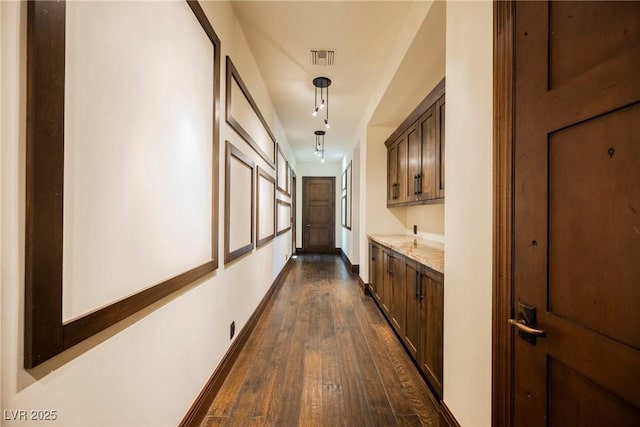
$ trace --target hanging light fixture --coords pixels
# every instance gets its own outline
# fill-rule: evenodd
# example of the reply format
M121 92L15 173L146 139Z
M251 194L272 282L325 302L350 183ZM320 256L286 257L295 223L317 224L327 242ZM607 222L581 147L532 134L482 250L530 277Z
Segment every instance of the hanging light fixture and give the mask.
M324 152L325 148L324 137L326 132L322 130L316 130L314 133L316 137L315 141L314 152L315 155L321 158L321 162L323 163L325 162L324 157Z
M328 89L331 84L331 80L326 77L315 77L312 82L315 88L315 98L314 109L312 114L315 118L318 114L319 110L325 110L325 118L324 120L325 128L330 128L328 119L329 101L329 91ZM318 89L320 89L320 98L318 98Z

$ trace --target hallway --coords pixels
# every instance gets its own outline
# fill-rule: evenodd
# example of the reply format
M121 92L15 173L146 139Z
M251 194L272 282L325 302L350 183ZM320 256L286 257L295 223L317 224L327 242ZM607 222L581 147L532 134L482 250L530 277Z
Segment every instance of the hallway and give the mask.
M328 255L297 256L283 284L259 321L207 414L203 426L228 425L320 426L339 425L352 426L439 425L439 413L433 397L403 348L372 299L363 295L355 275L349 275L340 257Z

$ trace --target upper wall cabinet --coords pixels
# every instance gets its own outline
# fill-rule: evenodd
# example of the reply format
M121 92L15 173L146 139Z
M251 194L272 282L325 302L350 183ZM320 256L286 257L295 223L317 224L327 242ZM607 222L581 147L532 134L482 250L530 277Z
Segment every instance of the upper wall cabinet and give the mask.
M387 140L385 144L388 150L387 161L387 206L405 206L430 203L441 201L444 197L444 152L445 147L444 130L445 113L444 78Z

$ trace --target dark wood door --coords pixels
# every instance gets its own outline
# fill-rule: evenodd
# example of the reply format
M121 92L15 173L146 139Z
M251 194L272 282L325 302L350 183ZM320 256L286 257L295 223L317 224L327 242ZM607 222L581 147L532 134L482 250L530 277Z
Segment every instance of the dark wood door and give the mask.
M335 248L335 177L303 177L303 252L324 253L334 252Z
M420 366L438 397L442 397L443 385L442 381L443 375L443 328L444 294L443 279L442 275L424 267L420 270L420 295L421 337L419 351Z
M297 178L294 172L292 170L291 185L291 214L292 236L292 254L296 254L297 244L297 221L296 217L297 213Z
M520 323L513 326L513 426L640 426L640 2L533 2L515 3L514 228L513 315ZM522 323L546 333L542 338L523 331Z
M387 204L389 205L397 203L398 197L398 158L397 141L388 147L387 160Z
M393 277L393 252L385 248L382 248L383 258L384 277L382 281L381 298L381 306L386 315L390 317L392 301Z
M419 155L420 161L420 169L417 176L418 200L427 200L436 198L436 155L437 121L436 106L433 106L419 119L418 124L420 131L420 151Z
M404 257L394 253L391 256L391 281L392 285L391 290L391 322L400 337L404 336L404 332L406 320L406 296L404 270Z
M418 350L420 343L420 338L421 324L419 291L420 287L420 266L411 260L406 260L404 274L405 280L406 302L406 321L404 339L407 348L414 359L418 361Z
M419 200L420 196L419 180L422 173L422 164L421 159L422 143L417 122L407 130L407 183L406 187L405 200L409 202Z
M378 280L377 270L378 260L381 256L380 249L378 245L370 241L369 246L369 282L368 280L370 293L375 299L379 299L378 292Z

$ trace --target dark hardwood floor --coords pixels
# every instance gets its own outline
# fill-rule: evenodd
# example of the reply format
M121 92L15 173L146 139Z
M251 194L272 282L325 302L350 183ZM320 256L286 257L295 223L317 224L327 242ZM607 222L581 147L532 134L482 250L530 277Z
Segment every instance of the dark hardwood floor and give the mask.
M355 275L349 275L340 257L332 255L305 255L297 258L284 283L259 321L209 410L202 426L224 425L229 426L258 425L289 426L374 426L439 425L439 413L434 399L397 338L371 298L364 296Z

